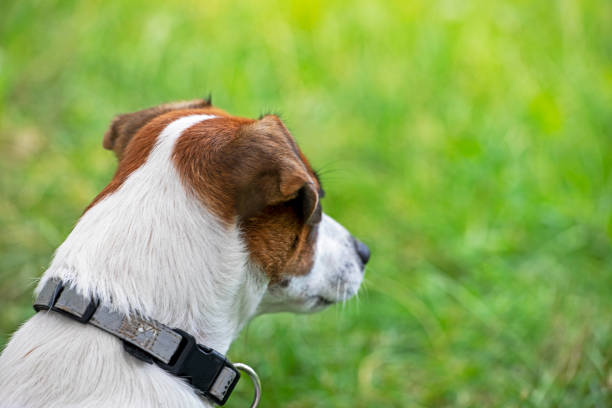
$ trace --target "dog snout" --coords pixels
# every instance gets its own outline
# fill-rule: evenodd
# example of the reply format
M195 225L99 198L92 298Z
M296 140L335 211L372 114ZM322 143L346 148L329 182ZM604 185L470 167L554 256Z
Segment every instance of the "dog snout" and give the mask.
M364 266L365 265L367 264L370 258L371 253L369 247L364 243L358 239L354 237L353 236L353 241L355 249Z

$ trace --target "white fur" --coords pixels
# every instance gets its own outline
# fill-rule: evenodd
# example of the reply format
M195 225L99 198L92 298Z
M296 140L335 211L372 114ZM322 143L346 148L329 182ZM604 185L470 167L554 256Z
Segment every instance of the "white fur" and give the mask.
M238 228L224 225L181 183L171 157L176 140L190 126L214 116L192 115L175 120L163 130L146 162L129 176L118 190L104 198L85 213L65 241L58 249L50 266L41 279L38 289L51 277L59 277L75 286L82 294L99 296L101 303L126 313L138 313L194 334L198 342L225 353L241 329L255 313L268 287L268 280L258 267L250 261ZM83 325L52 312L42 312L35 315L16 332L0 358L0 407L18 408L89 407L208 407L187 384L156 366L143 363L124 352L118 339L92 326ZM341 300L355 293L361 281L361 271L354 248L349 250L349 233L329 217L324 216L317 245L315 266L308 276L293 279L285 289L271 288L259 312L298 309L302 311L320 309L317 296L333 301Z

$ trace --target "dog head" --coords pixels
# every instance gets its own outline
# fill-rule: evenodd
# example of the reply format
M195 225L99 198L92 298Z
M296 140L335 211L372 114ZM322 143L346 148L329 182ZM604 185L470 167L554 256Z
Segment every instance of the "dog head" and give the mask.
M368 247L356 239L341 225L323 213L321 201L324 191L320 181L288 130L276 115L267 115L257 120L235 117L211 106L209 99L166 104L137 112L117 116L104 136L103 147L114 151L119 161L117 172L113 180L92 203L90 207L120 186L130 173L142 165L155 145L155 138L174 121L193 115L207 115L205 120L197 121L181 133L173 146L172 160L185 188L225 225L238 227L251 263L268 278L267 290L257 313L283 311L306 312L319 310L333 303L348 299L358 291L369 256Z

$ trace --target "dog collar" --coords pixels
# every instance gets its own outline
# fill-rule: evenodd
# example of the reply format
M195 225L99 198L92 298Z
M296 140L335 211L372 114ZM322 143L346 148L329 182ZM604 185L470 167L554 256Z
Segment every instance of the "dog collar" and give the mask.
M150 364L153 363L172 374L186 379L194 389L218 405L224 405L241 376L237 368L251 368L241 364L233 365L223 355L212 349L196 343L193 336L179 329L173 329L154 320L134 315L125 315L99 304L97 299L84 297L77 292L74 287L65 286L61 280L55 278L47 280L33 305L37 312L43 310L50 310L60 313L81 323L93 325L113 335L122 340L126 351L133 356ZM258 384L250 371L245 370L254 381L257 393Z

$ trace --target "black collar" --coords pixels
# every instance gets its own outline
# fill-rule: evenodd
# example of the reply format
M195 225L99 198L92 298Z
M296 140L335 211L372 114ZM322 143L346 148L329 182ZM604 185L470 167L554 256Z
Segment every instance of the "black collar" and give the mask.
M121 339L127 352L133 356L150 364L155 364L173 375L184 378L202 395L219 405L224 405L240 378L240 373L223 355L212 349L196 343L193 336L179 329L172 329L154 320L134 315L128 316L98 304L97 299L85 297L78 293L74 287L66 286L60 279L54 278L46 282L34 303L34 308L37 312L43 310L53 310L84 324L91 324Z

